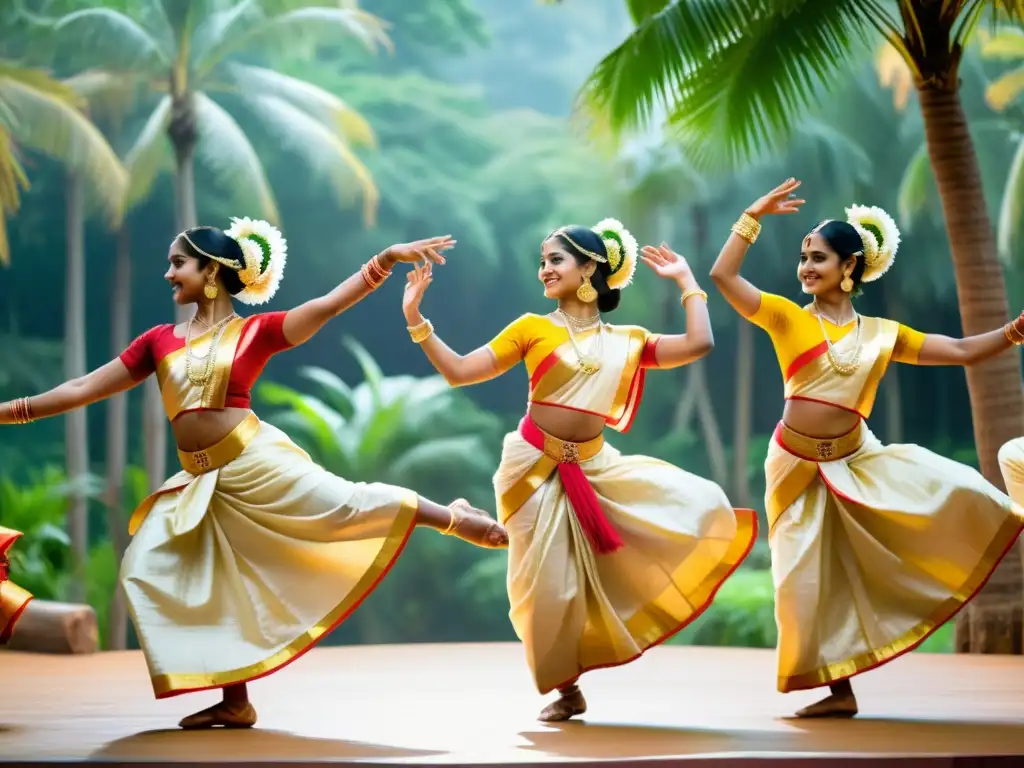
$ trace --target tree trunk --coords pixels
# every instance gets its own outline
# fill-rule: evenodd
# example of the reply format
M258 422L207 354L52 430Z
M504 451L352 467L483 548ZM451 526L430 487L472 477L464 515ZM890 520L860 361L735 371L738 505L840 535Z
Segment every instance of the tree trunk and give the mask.
M64 380L72 380L87 374L85 333L86 321L85 311L84 238L85 217L82 183L76 175L69 173L67 178L66 199L66 265L64 351ZM88 554L88 500L81 485L89 470L87 414L85 407L72 410L65 414L66 472L73 489L70 495L66 521L71 544L72 570L68 595L73 602L84 602L86 592L86 565Z
M174 181L177 234L197 225L194 179L194 154L197 137L195 121L194 104L191 94L178 92L181 85L172 79L172 92L175 96L168 134L174 148L176 165ZM146 467L150 490L156 490L166 479L166 459L167 445L165 416L158 386L153 376L145 384L144 425L144 435L146 447ZM195 311L190 307L176 307L175 322L184 322Z
M953 259L963 334L972 335L996 329L1008 321L1009 313L1003 275L997 260L993 232L984 201L980 170L956 83L948 86L932 81L918 86L929 154L943 208ZM965 369L981 473L999 488L1005 488L997 462L997 452L1003 443L1024 433L1024 405L1017 352L1008 351L987 362ZM1006 557L984 590L958 615L956 644L959 651L990 653L1020 653L1022 646L1022 565L1018 544L1014 553Z
M107 481L106 496L109 536L117 561L121 560L128 545L127 524L123 512L124 480L127 462L127 394L119 394L109 399L107 409ZM112 357L121 353L130 344L131 304L131 278L130 233L127 220L117 234L113 291L110 298ZM123 591L119 582L115 584L107 622L107 645L110 650L124 650L127 646L127 609Z
M748 471L749 449L752 427L752 419L754 364L754 336L752 324L741 318L737 318L738 341L733 444L733 480L732 487L735 505L746 508L752 507Z

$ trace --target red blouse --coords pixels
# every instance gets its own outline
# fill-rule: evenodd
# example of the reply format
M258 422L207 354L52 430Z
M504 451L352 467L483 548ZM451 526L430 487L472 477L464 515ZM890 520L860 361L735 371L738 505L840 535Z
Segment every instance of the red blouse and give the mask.
M249 408L251 403L251 390L272 355L292 347L283 334L285 311L253 315L246 319L239 338L229 377L225 407ZM185 339L174 335L174 324L164 324L150 329L135 339L119 357L127 368L133 380L140 381L154 373L160 360L185 346Z

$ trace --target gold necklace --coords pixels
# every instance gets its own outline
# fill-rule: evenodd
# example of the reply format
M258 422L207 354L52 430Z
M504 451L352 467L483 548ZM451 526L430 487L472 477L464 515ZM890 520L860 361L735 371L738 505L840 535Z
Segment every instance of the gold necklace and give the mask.
M567 325L571 325L574 329L581 332L589 330L600 323L600 315L596 314L590 317L582 319L576 317L570 314L560 307L556 311L563 319Z
M227 323L234 318L236 314L232 313L213 326L210 330L213 334L208 352L204 356L196 355L192 348L192 329L195 318L190 319L186 332L185 346L186 350L186 375L192 384L198 386L204 386L212 374L216 359L219 340ZM206 364L202 373L198 374L194 371L194 363L196 359L205 359Z
M569 336L571 344L577 356L578 361L577 366L580 371L587 375L592 375L598 372L601 367L601 359L603 351L603 337L604 325L598 319L597 328L597 337L595 353L590 355L584 354L576 340L572 326L568 323L565 327Z
M854 333L854 344L852 352L848 358L844 358L837 350L829 336L823 322L824 313L819 310L815 301L816 316L827 346L827 358L832 369L838 374L844 376L852 375L859 369L861 348L862 328L861 316L855 312L854 317L856 324L856 329Z

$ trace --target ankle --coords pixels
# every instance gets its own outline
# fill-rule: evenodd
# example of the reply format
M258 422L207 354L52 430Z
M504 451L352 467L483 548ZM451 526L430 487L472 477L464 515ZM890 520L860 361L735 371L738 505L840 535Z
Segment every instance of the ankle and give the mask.
M580 689L576 683L573 683L566 686L559 688L559 693L562 697L567 698L576 695L580 694Z
M240 684L225 686L222 691L223 697L223 703L230 705L242 705L248 703L247 689L244 683Z
M834 696L849 697L853 697L853 692L852 685L848 679L844 680L838 681L830 685L830 691Z

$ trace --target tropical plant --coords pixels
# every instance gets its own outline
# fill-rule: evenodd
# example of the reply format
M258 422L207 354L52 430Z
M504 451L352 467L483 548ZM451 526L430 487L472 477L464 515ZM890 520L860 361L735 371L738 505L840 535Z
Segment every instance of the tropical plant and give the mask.
M385 376L370 354L360 344L348 339L344 343L358 361L364 380L353 387L323 368L303 368L299 374L316 384L320 396L303 393L271 381L257 386L257 397L263 402L280 408L266 419L287 432L325 469L352 481L389 483L411 488L442 503L463 496L482 508L493 507L493 492L490 479L497 466L501 426L499 419L477 408L462 392L453 389L440 377ZM505 623L500 602L473 616L466 615L463 593L457 586L464 575L486 556L482 551L440 536L416 536L389 577L340 632L338 637L357 642L466 638L487 639Z
M637 28L597 66L581 92L581 101L610 131L619 132L649 122L659 106L668 110L668 124L699 161L712 165L732 165L783 145L807 110L815 108L824 92L838 84L852 57L861 54L873 35L880 35L900 53L912 73L924 122L927 146L945 216L957 283L963 333L982 333L1009 319L1006 291L984 198L979 165L961 101L959 71L964 51L983 14L1024 18L1024 3L1019 0L901 0L889 4L870 0L712 0L696 3L679 0L626 0ZM988 480L1003 487L996 454L1001 444L1019 435L1024 419L1024 407L1017 356L1007 352L984 364L968 368L966 374L981 470ZM986 617L986 600L1001 589L1021 593L1021 562L1017 554L1006 559L989 592L974 601L965 616L981 625L975 633L963 628L960 646L976 650L1009 652L1022 644L996 610Z

